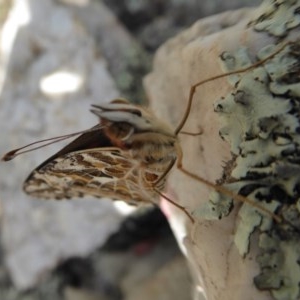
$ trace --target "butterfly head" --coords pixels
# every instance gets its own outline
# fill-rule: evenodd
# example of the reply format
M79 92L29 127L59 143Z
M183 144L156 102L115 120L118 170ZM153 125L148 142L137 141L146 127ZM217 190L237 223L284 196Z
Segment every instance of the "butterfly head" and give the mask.
M174 134L172 130L169 126L158 119L150 112L144 108L131 104L127 100L121 99L116 99L108 104L92 105L91 112L98 116L106 134L112 139L124 142L128 141L133 134L145 133L149 132L153 133L154 132L160 133L173 138Z

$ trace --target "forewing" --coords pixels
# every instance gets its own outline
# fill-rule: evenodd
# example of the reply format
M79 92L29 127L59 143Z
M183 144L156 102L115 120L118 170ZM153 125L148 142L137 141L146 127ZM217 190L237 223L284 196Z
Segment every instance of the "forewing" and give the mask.
M43 164L32 172L24 183L24 189L26 193L32 196L45 199L62 199L85 196L102 197L107 197L126 201L135 204L139 202L150 201L147 198L147 191L144 191L139 184L139 171L140 167L137 161L128 156L128 152L117 148L95 148L68 153L57 157Z
M90 129L92 131L87 131L86 133L82 134L74 140L68 144L59 151L53 155L36 168L37 169L38 169L59 157L72 152L84 150L89 149L100 148L111 147L112 145L110 141L103 132L102 127L99 123L98 125L96 125Z

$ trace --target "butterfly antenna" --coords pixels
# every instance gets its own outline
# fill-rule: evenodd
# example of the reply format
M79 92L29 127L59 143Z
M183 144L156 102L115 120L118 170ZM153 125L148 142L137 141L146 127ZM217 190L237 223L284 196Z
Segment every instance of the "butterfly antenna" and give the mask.
M64 140L78 135L90 132L96 131L100 129L101 128L97 126L90 129L77 132L60 136L45 139L41 140L28 144L24 146L10 151L5 154L1 159L3 161L9 161L22 154L36 150L47 146ZM40 143L46 143L44 142L48 142L48 143L38 146L26 150L22 150L24 149Z

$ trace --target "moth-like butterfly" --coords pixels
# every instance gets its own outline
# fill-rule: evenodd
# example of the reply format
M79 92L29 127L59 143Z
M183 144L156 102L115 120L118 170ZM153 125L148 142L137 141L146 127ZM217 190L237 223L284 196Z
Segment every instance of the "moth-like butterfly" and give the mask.
M245 72L263 63L273 57L287 45L287 43L277 51L265 59L249 67L242 69L218 75L197 83L191 87L185 114L175 131L170 126L156 117L150 110L134 105L123 99L117 99L108 104L94 105L91 111L100 118L99 124L90 129L85 131L76 139L36 168L25 181L24 189L27 194L35 197L47 199L58 199L87 196L106 197L122 200L132 204L145 203L158 204L160 195L178 207L193 221L193 217L185 208L162 194L166 182L166 178L176 161L178 169L190 177L236 200L249 203L269 215L280 223L281 218L275 215L262 206L245 197L238 195L222 186L212 183L201 177L186 170L182 165L182 152L178 137L188 118L196 88L205 83L228 75ZM18 152L26 146L7 153L1 160L9 160L20 154L31 150ZM58 141L76 135L76 133L54 139Z
M81 197L87 195L98 197L108 197L134 203L141 202L148 202L157 204L157 194L152 188L169 166L174 164L176 157L177 138L169 127L144 108L133 105L122 99L117 99L106 105L93 105L92 112L100 118L100 123L91 130L84 133L64 148L44 162L31 173L24 183L25 192L35 197L60 199L64 198ZM157 186L159 190L163 189L165 182L164 177Z

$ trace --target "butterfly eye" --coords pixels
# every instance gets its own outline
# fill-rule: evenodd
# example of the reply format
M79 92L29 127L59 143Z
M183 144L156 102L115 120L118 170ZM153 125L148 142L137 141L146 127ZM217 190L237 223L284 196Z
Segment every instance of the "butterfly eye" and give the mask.
M134 129L132 125L128 123L124 122L118 122L120 123L115 123L110 126L109 129L108 134L110 138L115 138L119 139L123 141L127 140L134 132Z

